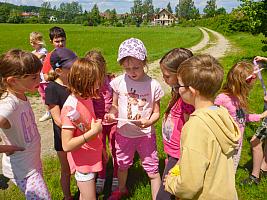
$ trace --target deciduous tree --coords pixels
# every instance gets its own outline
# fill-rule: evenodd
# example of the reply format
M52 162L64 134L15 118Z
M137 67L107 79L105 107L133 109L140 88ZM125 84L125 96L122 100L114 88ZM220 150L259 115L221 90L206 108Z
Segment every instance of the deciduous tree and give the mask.
M207 4L203 10L203 13L204 11L206 17L214 17L216 14L217 7L216 2L216 0L208 0L207 3Z
M179 2L175 9L176 16L180 19L184 19L188 20L191 19L195 19L199 18L199 10L195 7L194 2L193 0L179 0Z

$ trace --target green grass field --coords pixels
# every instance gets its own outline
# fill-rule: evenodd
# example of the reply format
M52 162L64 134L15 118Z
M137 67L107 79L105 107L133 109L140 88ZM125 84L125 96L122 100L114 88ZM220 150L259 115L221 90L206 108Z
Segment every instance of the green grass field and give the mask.
M199 30L195 28L179 28L175 27L171 28L161 27L143 27L139 28L133 27L122 28L112 27L92 27L76 25L58 25L64 28L67 36L67 47L76 52L79 56L83 56L88 50L95 49L101 50L108 64L108 70L113 72L121 70L116 61L118 48L121 42L130 37L137 37L143 41L148 51L148 60L151 61L159 58L170 49L174 47L189 47L194 45L199 42L202 36ZM37 31L43 33L47 46L48 51L53 49L49 41L49 29L55 25L33 25L23 24L19 25L7 24L0 24L0 53L8 50L12 48L19 48L33 51L29 43L29 34L33 31Z
M122 40L130 36L134 36L143 39L148 48L150 61L159 58L169 49L175 47L189 47L196 43L201 37L196 29L172 28L143 28L139 29L133 28L91 28L72 25L64 25L68 38L68 42L67 46L76 51L79 55L83 55L89 49L97 47L104 50L104 54L110 65L115 66L116 55L117 47ZM257 123L249 123L245 131L244 143L240 166L237 171L236 180L238 193L241 200L260 200L267 199L267 179L263 180L259 186L240 187L239 182L248 176L250 170L252 165L249 141L251 137L254 133L258 125ZM260 50L261 45L260 40L264 36L252 36L248 34L239 33L229 36L228 38L237 50L229 53L226 57L221 60L226 73L233 64L238 61L244 59L251 59L257 55L267 55ZM127 183L131 196L127 199L144 200L150 199L150 186L149 181L137 157L137 160L129 171L129 175ZM44 160L44 172L45 178L53 199L62 199L62 193L59 184L59 165L57 158L49 157ZM7 29L15 31L11 28L21 27L19 33L23 38L27 37L29 32L34 31L40 31L47 34L47 30L50 26L47 25L0 25L1 32L5 33L7 38L13 38L8 36ZM262 100L263 94L259 81L258 80L250 96L251 108L252 112L261 113L263 102ZM23 199L23 197L16 187L12 186L5 190L0 190L0 199L14 199L16 200ZM0 37L0 48L2 52L12 47L18 47L30 50L27 39L21 44L21 39L15 42L11 40L8 42L3 43L2 39L6 41L3 37ZM157 134L157 142L160 161L160 170L163 171L165 155L164 156L161 133L161 120L156 124ZM162 114L166 107L169 99L169 95L165 95L161 102ZM73 37L81 35L87 40L83 42L80 37L78 41L82 44L77 45ZM77 188L73 179L71 189L73 194L77 192ZM86 35L90 33L93 38L100 38L100 35L106 35L101 41L95 39L89 40L90 36ZM110 187L106 186L104 195L104 199L110 194ZM113 39L118 38L117 42L111 42L108 38L108 34L112 34ZM111 165L109 161L108 177L111 178L112 174ZM262 71L267 83L266 72ZM119 70L111 67L110 71L117 71ZM112 183L108 178L107 185ZM193 42L192 37L196 37ZM6 28L2 31L3 26ZM73 29L75 26L75 32Z
M250 149L250 145L249 141L254 134L256 130L260 123L248 123L245 130L243 144L243 149L239 166L236 176L236 181L239 199L244 200L262 200L267 199L267 179L262 179L261 183L257 186L240 186L240 182L244 179L247 178L252 168L252 158ZM223 59L222 58L222 63L225 69L226 74L231 67L231 66L238 61L243 60L247 60L251 61L256 55L267 56L267 53L261 51L262 44L261 41L264 38L263 35L253 36L249 34L243 33L231 35L228 38L234 46L238 48L237 50L231 53ZM261 86L259 79L254 86L249 98L250 104L250 108L252 113L261 113L263 109L263 90ZM267 73L265 69L262 72L266 85L267 83Z

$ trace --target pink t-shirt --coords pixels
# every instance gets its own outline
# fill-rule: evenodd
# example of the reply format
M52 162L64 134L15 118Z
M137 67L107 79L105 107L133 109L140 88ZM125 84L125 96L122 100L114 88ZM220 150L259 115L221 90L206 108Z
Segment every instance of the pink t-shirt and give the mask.
M163 119L162 126L162 131L164 147L164 150L169 156L180 159L180 143L181 131L184 124L185 123L184 114L189 114L193 113L194 109L194 107L190 105L183 102L181 98L179 98L172 108L169 114L166 119Z
M135 81L131 79L125 74L119 76L112 80L110 84L114 91L118 96L118 117L127 120L138 120L142 118L146 118L149 119L152 113L155 102L160 100L164 93L160 85L157 81L146 75L142 81ZM152 126L145 128L141 128L127 121L118 121L117 128L117 132L126 137L133 138L141 137L146 135L155 133L154 127Z
M68 152L68 160L72 174L76 171L76 170L83 173L98 172L102 170L102 150L103 146L102 143L102 139L99 134L96 138L90 140L79 148L79 149ZM91 99L83 99L81 98L77 99L74 95L70 95L67 99L61 111L62 129L74 129L73 137L79 136L83 134L78 128L76 128L72 121L66 115L72 110L77 110L80 114L80 115L84 116L89 119L96 118L95 116Z
M235 121L238 125L242 134L243 134L246 122L251 122L260 121L260 119L261 119L259 114L246 114L244 110L239 106L239 101L236 97L227 95L223 93L220 93L216 98L214 103L217 105L220 105L226 108Z

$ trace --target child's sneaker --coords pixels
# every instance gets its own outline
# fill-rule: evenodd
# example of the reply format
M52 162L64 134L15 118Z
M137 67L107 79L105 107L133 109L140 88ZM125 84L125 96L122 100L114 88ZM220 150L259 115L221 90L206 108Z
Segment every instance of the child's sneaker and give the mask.
M126 191L125 192L121 192L118 187L116 190L112 192L110 198L109 196L108 200L120 200L121 198L129 195L129 193L126 187Z
M51 119L51 115L49 111L47 111L40 119L39 117L39 122L41 122Z
M97 178L96 185L96 192L97 194L101 194L103 192L105 183L105 179L99 178Z
M118 178L113 178L112 183L111 191L113 191L118 188L118 184L119 186L118 182Z
M250 175L249 177L242 181L241 185L254 185L252 184L258 185L260 182L260 178L255 177L254 175Z

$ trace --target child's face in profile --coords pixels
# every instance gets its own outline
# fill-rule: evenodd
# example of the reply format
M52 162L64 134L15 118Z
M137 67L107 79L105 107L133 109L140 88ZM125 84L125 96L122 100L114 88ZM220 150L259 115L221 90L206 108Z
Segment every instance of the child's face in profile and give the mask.
M160 66L164 81L166 81L164 82L170 86L176 85L177 83L177 74L172 72L169 70L167 68L164 64L161 64Z
M40 43L39 45L37 41L31 41L30 39L30 43L33 49L34 48L36 50L40 49L42 46Z
M179 91L180 96L185 103L192 105L194 104L194 101L192 97L193 97L191 92L189 88L189 86L184 85L184 84L181 79L181 78L178 77L178 84L177 84L175 89Z
M127 57L122 63L122 65L126 73L131 79L136 81L141 80L144 76L145 75L144 68L145 64L144 61L137 59L133 57Z
M29 93L35 92L37 91L40 83L40 72L36 72L38 73L26 75L22 77L13 77L13 80L11 85L9 86L13 89L12 90L16 91L16 93L20 95L25 93L26 92L31 92Z
M64 37L55 37L51 42L55 49L56 48L61 48L66 46L66 38Z

